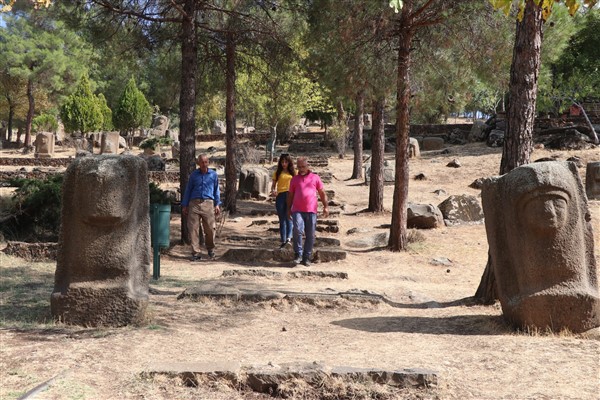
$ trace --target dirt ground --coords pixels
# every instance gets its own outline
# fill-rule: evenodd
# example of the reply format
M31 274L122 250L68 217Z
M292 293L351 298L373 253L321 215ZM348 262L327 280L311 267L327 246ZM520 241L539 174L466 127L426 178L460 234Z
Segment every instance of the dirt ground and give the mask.
M600 335L573 335L568 333L514 332L504 324L500 306L478 306L461 300L474 295L487 260L487 243L484 225L463 225L420 231L426 240L411 244L409 251L396 253L379 248L358 249L348 246L349 241L386 231L380 226L390 223L390 212L375 214L362 212L368 205L368 187L358 180L350 180L352 161L350 153L343 161L331 154L328 167L315 170L333 172L334 181L326 186L344 206L339 219L340 233L320 235L338 238L349 255L342 261L312 264L311 270L347 272L349 279L315 278L221 277L225 270L263 269L285 273L292 270L289 263L229 263L220 258L229 247L241 246L226 239L232 235L249 235L273 239L273 248L277 248L277 233L266 230L277 225L250 225L256 219L276 220L276 216L250 216L252 209L274 209L273 202L239 201L240 213L228 216L217 242L217 260L188 263L189 247L175 246L161 257L161 279L151 282L149 322L143 326L120 328L81 328L52 323L49 307L55 263L31 263L0 253L2 323L0 327L0 399L14 399L50 380L34 397L42 399L256 399L256 394L240 393L217 382L193 388L169 378L146 379L141 375L155 363L236 361L243 365L258 365L316 361L327 365L385 369L424 368L438 372L439 385L427 392L411 391L396 394L396 398L478 399L600 399ZM467 186L477 178L497 174L502 150L486 148L482 143L450 147L451 153L424 152L421 158L410 161L410 177L423 172L428 180L410 180L409 195L411 202L438 204L451 195L468 194L479 196L479 191ZM227 281L237 285L308 292L363 290L387 296L391 304L373 304L341 300L334 303L312 304L282 300L253 303L177 300L177 294L202 282ZM600 160L600 149L581 151L534 151L533 159L556 155L562 160L577 154L585 162ZM600 201L590 201L595 238L596 262L600 266ZM385 210L391 210L393 186L385 186ZM179 219L172 216L172 240L179 238ZM433 258L448 257L451 265L434 265ZM463 167L450 169L445 165L457 157ZM223 143L205 143L198 151L214 145L223 150ZM350 228L363 228L360 234L346 234ZM442 188L447 194L432 193ZM3 150L2 157L13 156Z

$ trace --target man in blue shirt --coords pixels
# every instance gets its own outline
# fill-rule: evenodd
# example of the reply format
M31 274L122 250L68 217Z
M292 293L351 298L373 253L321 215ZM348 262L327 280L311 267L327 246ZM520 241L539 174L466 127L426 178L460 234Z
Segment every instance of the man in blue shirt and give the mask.
M207 154L200 154L197 159L197 164L199 168L193 171L189 178L182 202L182 211L183 215L188 217L187 222L192 248L192 256L191 261L196 261L201 259L200 250L200 222L205 236L205 243L208 253L208 258L214 258L214 243L216 223L215 216L220 214L220 192L217 172L208 168L209 162Z

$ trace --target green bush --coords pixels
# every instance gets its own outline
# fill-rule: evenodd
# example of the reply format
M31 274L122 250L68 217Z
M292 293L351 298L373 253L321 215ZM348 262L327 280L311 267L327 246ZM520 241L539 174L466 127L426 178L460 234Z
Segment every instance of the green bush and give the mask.
M33 124L33 128L35 132L55 132L58 128L58 123L56 117L52 115L48 114L41 114L33 119L32 124Z
M158 185L153 182L149 182L149 192L150 204L171 204L172 199L170 193L161 189Z
M164 146L170 145L173 144L173 139L168 137L162 137L154 136L145 140L141 143L140 144L140 149L152 149L156 148L157 145Z
M63 175L53 175L44 180L19 178L10 180L10 184L17 187L11 202L3 202L2 219L0 230L7 239L32 242L41 241L57 241L60 227L61 213L61 196Z

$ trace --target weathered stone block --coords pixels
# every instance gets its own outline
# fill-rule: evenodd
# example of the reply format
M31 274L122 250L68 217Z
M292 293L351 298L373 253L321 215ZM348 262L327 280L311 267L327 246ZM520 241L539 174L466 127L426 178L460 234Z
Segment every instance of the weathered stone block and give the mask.
M79 158L72 162L64 175L62 221L54 289L51 298L51 310L54 317L67 323L88 326L120 326L138 322L144 319L148 298L149 267L151 259L147 171L145 163L137 156L96 156Z

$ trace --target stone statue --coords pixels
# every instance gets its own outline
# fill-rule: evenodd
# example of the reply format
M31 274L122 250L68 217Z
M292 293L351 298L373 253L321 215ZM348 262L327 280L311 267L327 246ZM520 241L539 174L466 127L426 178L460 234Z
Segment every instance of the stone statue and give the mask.
M493 268L497 284L497 290L505 318L517 327L534 327L559 331L566 328L573 332L582 332L600 325L600 298L597 280L591 219L586 197L575 163L553 161L536 163L517 168L503 176L490 179L484 183L482 195L486 229Z
M101 137L100 154L118 154L120 140L120 136L119 132L102 132Z
M587 164L586 169L586 192L588 199L592 200L600 200L600 161L598 162L591 162Z
M54 289L51 298L51 310L54 317L67 323L88 326L120 326L143 321L148 300L149 278L151 253L150 248L149 199L146 163L139 157L129 156L104 155L77 158L69 166L64 177L62 219Z
M54 148L55 142L53 133L49 132L44 132L36 134L35 147L35 157L40 158L51 158L54 153Z

